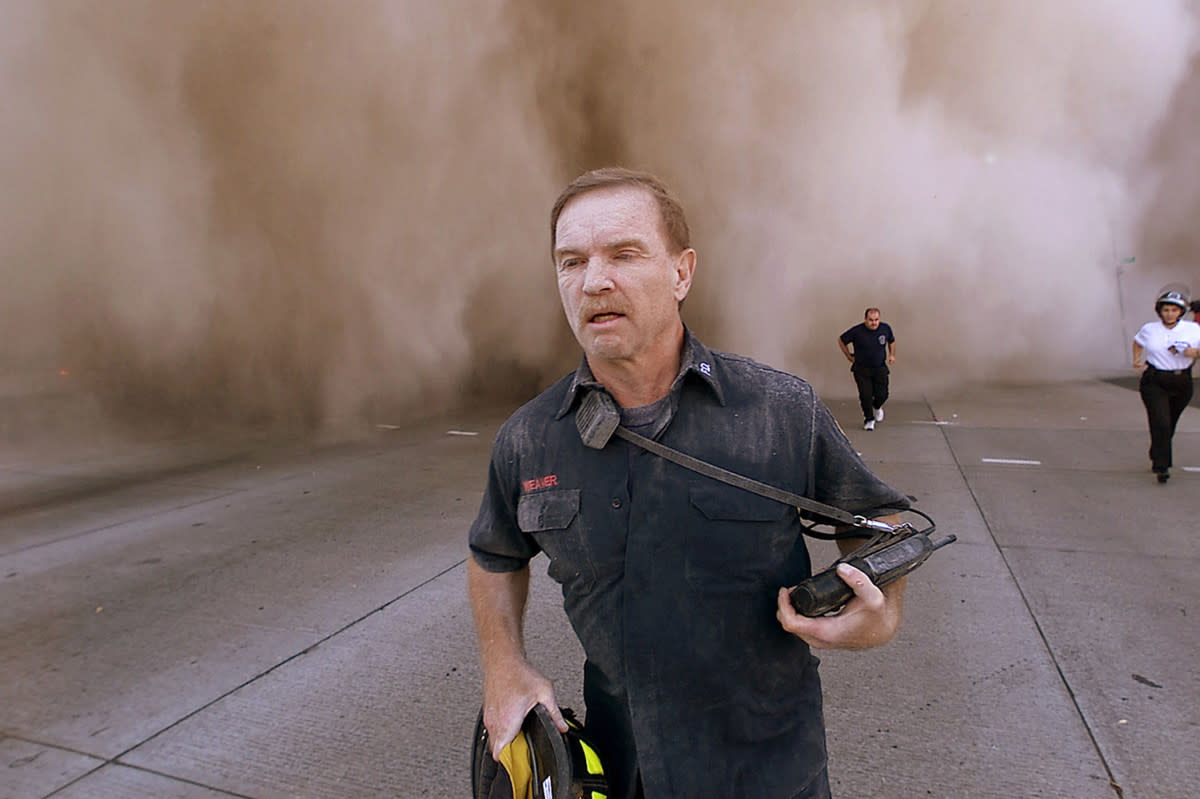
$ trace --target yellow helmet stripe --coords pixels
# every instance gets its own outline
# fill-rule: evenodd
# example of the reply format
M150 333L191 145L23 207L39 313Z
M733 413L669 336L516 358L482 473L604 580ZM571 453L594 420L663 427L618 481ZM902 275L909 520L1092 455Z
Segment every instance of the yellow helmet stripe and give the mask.
M581 741L579 742L584 755L587 768L590 774L603 774L603 767L598 756L591 746Z

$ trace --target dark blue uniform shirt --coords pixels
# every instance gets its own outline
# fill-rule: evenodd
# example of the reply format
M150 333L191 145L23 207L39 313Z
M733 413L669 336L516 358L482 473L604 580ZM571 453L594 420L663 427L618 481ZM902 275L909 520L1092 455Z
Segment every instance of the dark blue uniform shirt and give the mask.
M647 797L792 797L825 768L825 738L816 661L804 642L782 630L775 616L777 590L810 575L811 568L796 509L692 472L614 437L601 451L582 445L573 413L583 392L599 389L584 361L580 368L522 407L505 423L497 436L481 510L470 532L470 547L477 564L494 573L521 569L541 550L549 556L549 575L562 585L565 609L587 655L584 678L588 728L597 739L616 798L629 796L639 769ZM828 411L805 381L745 358L707 349L688 331L681 370L670 393L670 420L657 436L662 443L731 470L857 514L877 515L908 506L905 497L879 480L865 467Z
M887 323L881 322L876 330L870 330L865 323L860 323L844 332L839 339L844 343L852 346L855 367L877 368L885 365L887 354L887 344L895 341L893 331Z

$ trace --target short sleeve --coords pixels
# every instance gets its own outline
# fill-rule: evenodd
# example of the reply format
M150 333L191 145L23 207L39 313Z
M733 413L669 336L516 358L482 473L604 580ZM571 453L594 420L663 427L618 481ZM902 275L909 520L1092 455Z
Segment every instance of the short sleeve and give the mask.
M910 503L906 496L884 482L866 467L826 406L815 399L813 414L813 442L810 469L810 496L819 501L858 515L870 517L884 515L908 508Z
M520 530L516 516L515 495L515 480L510 477L513 459L504 455L503 440L499 438L493 452L487 483L478 514L469 532L469 548L476 562L489 572L510 572L522 569L540 550L535 541Z
M1191 336L1189 337L1193 347L1200 347L1200 324L1192 322L1191 325Z
M1134 342L1145 348L1150 344L1150 332L1151 324L1147 324L1142 326L1134 336Z

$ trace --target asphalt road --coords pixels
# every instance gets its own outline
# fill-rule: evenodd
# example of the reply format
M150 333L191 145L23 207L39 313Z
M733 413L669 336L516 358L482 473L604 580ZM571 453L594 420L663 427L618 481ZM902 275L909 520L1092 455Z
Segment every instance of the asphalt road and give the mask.
M377 430L369 440L337 445L287 444L246 437L120 439L70 432L48 448L5 423L0 469L0 798L466 797L470 737L479 699L479 671L464 583L465 532L478 506L491 440L505 408ZM1044 386L976 387L948 397L896 396L876 432L860 431L853 401L830 403L869 464L959 538L910 578L905 626L884 649L823 655L832 780L841 797L1008 797L1191 799L1200 795L1196 740L1200 730L1200 543L1200 411L1188 409L1177 433L1175 477L1162 487L1149 474L1144 416L1135 393L1111 383L1097 381ZM557 682L561 701L578 706L581 658L540 560L528 624L530 654Z

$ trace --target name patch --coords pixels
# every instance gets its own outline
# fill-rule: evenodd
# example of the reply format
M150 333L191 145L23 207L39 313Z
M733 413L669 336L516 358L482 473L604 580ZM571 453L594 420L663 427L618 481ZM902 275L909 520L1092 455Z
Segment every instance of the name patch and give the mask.
M551 474L543 477L523 481L521 485L524 491L534 491L558 485L557 475Z

